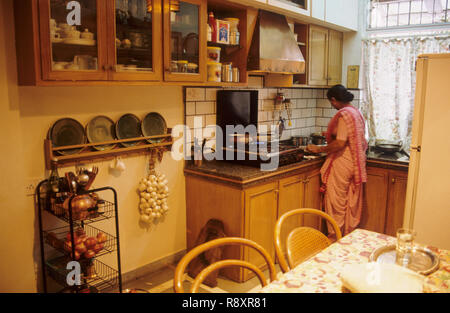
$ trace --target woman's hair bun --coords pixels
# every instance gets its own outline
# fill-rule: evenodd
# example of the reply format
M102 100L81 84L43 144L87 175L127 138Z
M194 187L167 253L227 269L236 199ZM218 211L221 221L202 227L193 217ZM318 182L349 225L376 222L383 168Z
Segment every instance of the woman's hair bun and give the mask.
M327 98L330 99L334 97L337 101L344 102L344 103L351 102L354 100L354 95L350 92L342 85L335 85L328 90L327 94Z

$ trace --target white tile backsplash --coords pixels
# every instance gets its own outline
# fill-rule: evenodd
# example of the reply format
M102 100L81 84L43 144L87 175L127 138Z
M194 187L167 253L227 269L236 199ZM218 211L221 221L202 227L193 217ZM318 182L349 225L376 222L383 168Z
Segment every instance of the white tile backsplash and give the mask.
M282 117L286 118L285 125L286 129L283 135L283 140L295 135L308 136L312 133L326 131L330 119L335 115L336 111L330 104L326 96L327 89L290 88L286 89L262 88L263 80L261 77L252 78L251 83L248 88L253 90L257 89L259 93L258 99L258 128L262 125L271 125L278 122L279 118L279 111L275 109L275 104L274 100L278 92L283 92L285 96L291 100L291 118L292 126L288 125L287 113L282 110ZM203 128L209 125L215 125L216 121L216 94L218 90L229 89L233 88L216 88L188 87L186 90L186 123L192 130L194 126L194 117L199 117ZM361 91L351 90L355 95L354 105L358 107Z

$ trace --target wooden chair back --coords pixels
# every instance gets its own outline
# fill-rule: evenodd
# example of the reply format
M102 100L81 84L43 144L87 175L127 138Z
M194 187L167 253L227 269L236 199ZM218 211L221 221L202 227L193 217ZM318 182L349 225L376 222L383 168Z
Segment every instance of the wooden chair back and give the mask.
M286 241L287 261L282 249L281 231L284 221L288 218L294 215L310 214L317 215L327 220L333 227L336 233L337 240L343 237L340 230L335 220L331 216L319 210L306 208L304 209L298 209L289 211L279 218L276 224L274 234L275 251L281 269L284 273L295 267L313 255L328 247L331 243L329 239L321 232L311 227L298 227L291 231L288 236Z
M243 245L254 249L259 252L268 265L270 281L274 281L276 278L276 271L274 263L271 257L263 247L255 242L248 239L233 237L227 237L209 241L194 248L185 255L180 261L175 269L174 282L174 291L177 293L184 293L183 282L186 269L189 263L200 254L212 248L229 245ZM210 265L204 269L195 277L194 282L191 288L191 293L197 293L201 284L209 274L224 267L233 266L238 266L246 268L254 272L257 276L263 286L268 285L265 277L261 270L256 266L246 261L229 259L216 262Z

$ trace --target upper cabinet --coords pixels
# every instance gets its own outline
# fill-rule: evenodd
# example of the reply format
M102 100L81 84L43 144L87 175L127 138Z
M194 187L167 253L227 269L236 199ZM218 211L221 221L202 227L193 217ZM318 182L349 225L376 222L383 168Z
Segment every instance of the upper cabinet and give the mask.
M344 27L351 30L358 30L359 4L362 1L358 0L326 0L325 5L325 21L332 24ZM313 2L320 2L323 0L315 0Z
M205 81L206 57L207 8L206 1L200 0L184 0L180 1L168 0L164 0L164 80L169 81L201 82Z
M315 0L311 1L311 6L310 10L311 12L311 17L315 18L322 21L325 21L325 0Z
M238 86L247 83L247 54L257 15L257 10L243 5L217 0L85 0L73 1L51 0L25 0L14 2L15 8L16 38L19 85L56 85L128 83L149 84L173 84L186 83L196 85L215 85ZM233 80L209 81L207 73L208 65L207 47L212 45L221 50L219 62L226 64L233 72ZM220 27L221 42L207 43L209 11L214 14Z
M310 14L310 0L267 0L267 4L288 11L295 13L309 16Z
M119 81L133 80L150 81L157 81L162 79L162 59L160 46L162 39L161 19L162 17L162 5L161 0L118 0L114 1L107 1L107 22L108 30L106 34L108 45L108 71L110 80Z
M108 62L107 49L106 22L105 2L101 0L88 0L75 2L71 5L63 1L53 0L39 0L39 20L42 74L44 80L108 80L107 66Z
M321 27L310 25L309 30L309 40L308 85L315 86L332 86L337 84L341 84L342 78L343 37L343 33Z

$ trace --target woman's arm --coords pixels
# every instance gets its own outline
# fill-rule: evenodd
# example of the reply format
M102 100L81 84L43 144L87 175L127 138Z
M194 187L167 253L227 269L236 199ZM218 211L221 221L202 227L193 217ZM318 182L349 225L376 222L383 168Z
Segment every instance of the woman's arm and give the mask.
M330 144L325 146L309 145L307 146L307 150L313 153L331 153L336 152L344 148L346 144L346 141L339 140L335 140L330 143Z

